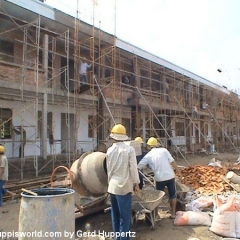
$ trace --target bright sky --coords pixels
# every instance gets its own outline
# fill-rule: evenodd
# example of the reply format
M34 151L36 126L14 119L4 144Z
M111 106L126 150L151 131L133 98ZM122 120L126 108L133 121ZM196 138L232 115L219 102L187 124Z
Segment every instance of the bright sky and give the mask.
M240 94L240 4L240 0L132 0L46 0L46 3L86 22L94 25L109 33L114 34L119 38L153 54L173 63L183 68L220 85L226 86L231 90ZM216 70L221 69L221 74Z

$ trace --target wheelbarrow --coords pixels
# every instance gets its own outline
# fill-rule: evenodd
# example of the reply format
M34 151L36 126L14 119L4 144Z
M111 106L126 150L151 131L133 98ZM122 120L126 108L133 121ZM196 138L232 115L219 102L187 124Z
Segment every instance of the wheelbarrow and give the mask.
M142 190L140 195L133 195L132 200L132 209L134 213L133 220L136 223L138 220L139 213L144 213L146 218L150 223L153 229L155 229L155 223L158 216L158 208L162 201L163 197L166 193L164 191L154 190Z
M185 211L187 201L186 200L186 196L190 189L189 188L189 187L184 184L180 183L177 179L176 181L176 186L177 198L176 211Z
M189 187L184 184L182 184L177 178L176 180L176 184L177 202L177 210L184 210L185 208L186 201L185 199L186 195L189 191ZM148 175L143 173L144 172L139 171L139 172L143 177L144 181L148 184L148 188L155 189L156 185L156 182L154 178L154 175L150 173L150 175L148 172ZM167 188L163 191L165 191L165 195L163 196L163 200L161 201L165 204L168 203L169 199Z

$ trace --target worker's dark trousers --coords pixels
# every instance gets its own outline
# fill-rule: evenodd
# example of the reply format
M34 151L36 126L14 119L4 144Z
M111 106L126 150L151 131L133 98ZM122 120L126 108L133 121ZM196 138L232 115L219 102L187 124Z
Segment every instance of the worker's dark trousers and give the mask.
M6 189L4 189L5 180L0 180L0 205L1 207L3 202L2 198L5 193L6 193Z
M86 74L81 74L80 77L80 81L84 83L88 83L88 78Z
M111 212L112 224L113 230L115 234L119 234L121 236L113 238L116 240L129 240L130 238L131 216L132 218L132 195L133 194L129 193L125 195L115 195L111 194Z

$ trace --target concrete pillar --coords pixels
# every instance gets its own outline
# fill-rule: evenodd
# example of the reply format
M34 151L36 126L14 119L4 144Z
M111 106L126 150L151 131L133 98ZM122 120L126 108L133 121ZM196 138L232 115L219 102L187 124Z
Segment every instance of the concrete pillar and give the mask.
M146 135L147 134L146 129L146 121L145 112L143 111L141 115L142 116L143 124L142 128L143 134L142 139L143 137L143 143L144 141L143 146L146 147L146 142L148 139Z
M204 116L200 116L201 121L200 122L200 141L201 147L205 147L205 140L206 142L205 138L205 134L203 134L207 131L205 131L205 127L206 127L204 123Z
M166 75L163 75L162 82L163 82L162 86L163 84L163 88L164 98L162 99L166 102L169 102L169 95L168 97L169 91L169 85L166 79Z
M192 134L193 136L192 132L193 134L192 129L192 122L191 124L189 119L185 119L185 126L189 126L186 128L186 137L185 135L186 139L186 145L187 151L193 150L192 149Z
M48 72L48 44L49 38L47 34L44 34L43 43L43 61L44 77L45 87L46 91L43 96L43 105L42 118L43 116L42 125L42 156L45 161L47 158L47 114L48 108L47 110L48 101L47 90Z
M141 132L139 132L140 127L141 123L141 107L139 104L140 97L138 91L136 90L133 94L134 101L135 105L132 106L131 109L132 128L131 136L134 138L139 135L141 135ZM135 77L136 85L139 89L140 87L140 68L138 64L137 63L137 58L132 61L132 70L135 74L136 78Z
M48 143L47 138L47 108L48 100L47 93L44 93L43 98L43 103L42 120L42 156L45 161L47 158L47 141Z
M55 90L60 89L61 84L60 79L60 75L61 61L61 57L59 55L55 55L54 57L53 64L53 88L51 89Z
M104 131L108 132L108 129L104 129L104 125L100 123L103 121L104 117L104 107L105 105L103 97L100 91L98 91L98 102L96 110L97 112L97 126L99 126L97 129L97 145L99 149L100 145L102 148L105 140L104 137ZM100 78L103 79L105 78L105 64L106 60L105 56L104 56L100 59L102 60L101 63L102 67L100 72L100 68L99 66L97 80L100 82L98 78L98 77L102 77ZM102 55L104 55L104 52L102 50Z

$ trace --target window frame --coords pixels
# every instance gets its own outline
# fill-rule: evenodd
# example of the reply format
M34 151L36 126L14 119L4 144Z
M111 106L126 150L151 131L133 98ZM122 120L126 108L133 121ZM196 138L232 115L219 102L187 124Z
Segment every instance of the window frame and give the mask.
M12 109L6 108L0 108L0 138L3 139L11 139L12 137L12 117L13 113ZM8 111L10 113L7 113ZM6 113L4 113L5 111Z

